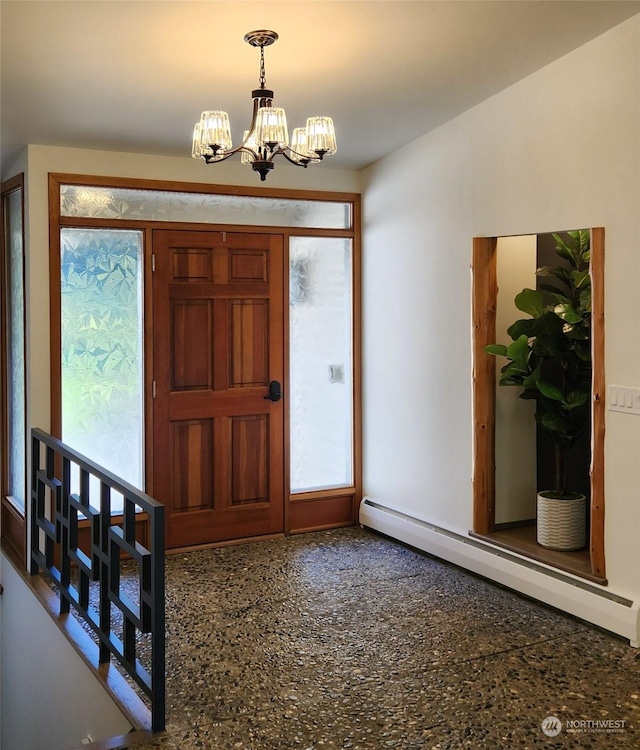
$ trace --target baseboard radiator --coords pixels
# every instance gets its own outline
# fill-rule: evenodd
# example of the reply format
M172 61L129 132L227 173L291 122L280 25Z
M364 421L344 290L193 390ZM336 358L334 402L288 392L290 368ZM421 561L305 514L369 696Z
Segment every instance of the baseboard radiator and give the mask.
M573 576L484 542L446 529L406 514L372 498L364 497L360 506L359 520L362 525L526 595L628 639L633 647L640 647L640 599L632 600Z

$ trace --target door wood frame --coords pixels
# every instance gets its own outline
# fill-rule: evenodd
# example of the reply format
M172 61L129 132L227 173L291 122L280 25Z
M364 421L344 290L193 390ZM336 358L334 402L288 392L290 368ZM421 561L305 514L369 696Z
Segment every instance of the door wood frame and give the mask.
M496 312L497 294L496 253L498 237L474 237L472 252L472 278L473 426L473 534L487 538L496 531L495 516L495 433L496 359L484 353L484 347L496 341ZM604 492L604 446L606 395L604 349L604 270L605 230L601 226L591 229L592 331L592 441L590 478L591 488L589 553L592 579L602 583L606 582L604 535L605 501Z
M148 328L153 318L153 301L150 281L151 277L152 233L154 229L180 229L279 234L284 235L286 253L284 276L285 299L288 299L288 245L290 236L346 237L353 241L353 278L352 301L353 341L353 486L291 495L289 480L289 401L285 401L285 534L354 525L362 495L362 377L361 340L361 197L359 193L224 185L63 173L49 173L49 217L51 384L51 434L61 438L61 366L60 231L61 227L131 229L143 231L144 239L143 259L144 360L145 435L153 435L152 382L151 378L153 358L152 337ZM348 202L351 206L352 224L349 229L314 229L293 227L171 222L143 220L126 220L60 216L60 186L64 184L228 195L285 198L303 200ZM145 443L146 492L153 496L153 443L147 439ZM285 304L285 372L288 373L288 306ZM328 514L322 505L325 501L332 509Z

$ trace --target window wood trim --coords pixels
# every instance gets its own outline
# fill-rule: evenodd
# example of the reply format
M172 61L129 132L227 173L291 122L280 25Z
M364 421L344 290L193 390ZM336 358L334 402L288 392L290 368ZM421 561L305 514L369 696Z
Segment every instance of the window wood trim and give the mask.
M336 191L320 191L280 188L258 187L177 181L115 177L66 173L49 173L50 184L55 181L59 193L59 186L64 184L144 190L178 192L189 192L203 194L219 194L252 197L269 197L328 202L352 202L360 199L360 194L356 193ZM59 215L59 201L55 206ZM167 222L161 224L166 227Z
M27 403L28 396L26 384L26 311L24 305L22 310L23 330L23 344L25 356L23 377L25 381L24 395L25 433L24 455L25 465L25 485L24 489L25 509L19 509L8 495L9 467L7 434L8 430L8 382L7 371L8 363L7 298L6 290L7 278L7 262L6 233L4 209L4 198L14 192L21 191L20 208L22 216L22 279L23 295L26 291L25 278L26 272L24 190L24 172L0 184L0 224L2 228L0 239L0 282L2 290L0 309L0 364L1 368L0 377L1 390L0 409L0 428L2 432L2 454L0 458L1 472L0 476L1 486L1 522L3 545L7 545L23 564L26 562L26 529L25 516L28 497L29 473L27 463L27 455L28 439L26 425Z
M497 237L475 237L473 241L472 255L473 415L473 534L486 538L496 531L495 516L495 436L496 364L495 357L484 354L483 347L496 341L496 312L497 290L496 261ZM604 490L604 446L606 395L604 349L604 265L605 231L603 227L591 228L592 332L592 428L590 530L589 544L591 577L601 583L606 583L604 536L605 503Z

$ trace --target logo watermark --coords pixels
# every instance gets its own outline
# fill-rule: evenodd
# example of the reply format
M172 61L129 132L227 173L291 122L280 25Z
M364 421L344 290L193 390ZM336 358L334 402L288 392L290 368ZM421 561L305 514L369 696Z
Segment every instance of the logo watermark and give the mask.
M562 730L562 722L556 717L551 715L546 717L542 722L541 727L542 731L546 736L550 737L554 737L558 735Z
M626 720L602 719L588 720L590 719L568 720L563 723L560 719L553 715L549 715L542 720L541 729L544 734L549 737L557 737L564 729L566 733L573 734L620 734L626 732Z
M625 732L626 724L626 720L568 720L565 724L566 731L569 733L587 733L610 734L620 734Z

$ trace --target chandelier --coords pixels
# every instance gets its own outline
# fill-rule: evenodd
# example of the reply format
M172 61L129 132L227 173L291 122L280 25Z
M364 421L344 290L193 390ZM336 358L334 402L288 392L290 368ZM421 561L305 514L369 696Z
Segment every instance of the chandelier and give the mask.
M334 126L331 117L321 116L307 118L306 127L294 128L290 142L284 108L273 106L274 91L266 88L266 80L264 60L264 48L274 43L278 38L278 34L267 29L246 33L244 40L252 46L260 48L260 64L259 87L252 91L253 111L250 127L244 131L242 144L232 148L231 128L228 114L220 110L204 111L194 129L192 151L192 158L202 159L208 164L224 161L236 153L241 152L241 162L251 166L260 176L262 182L274 167L273 158L280 155L294 165L304 167L322 160L325 155L334 154L337 150Z

